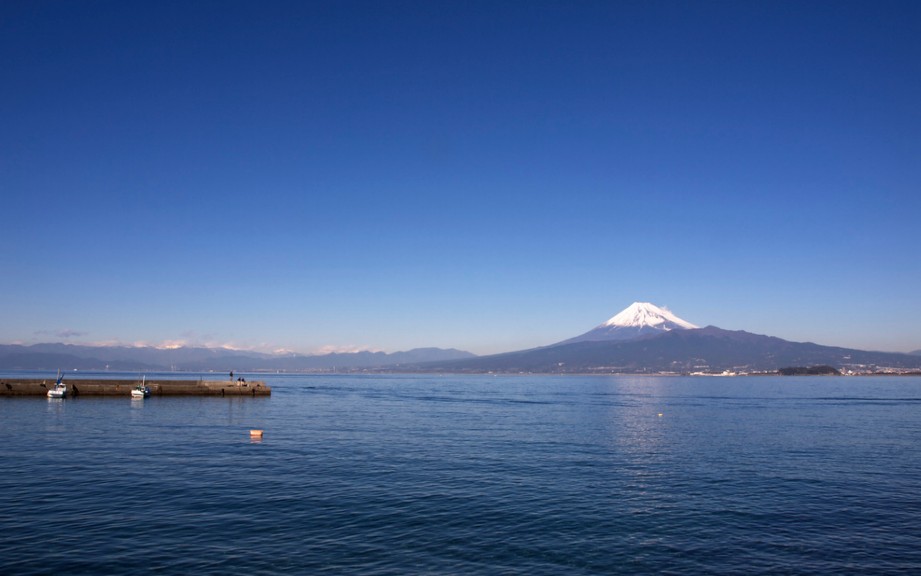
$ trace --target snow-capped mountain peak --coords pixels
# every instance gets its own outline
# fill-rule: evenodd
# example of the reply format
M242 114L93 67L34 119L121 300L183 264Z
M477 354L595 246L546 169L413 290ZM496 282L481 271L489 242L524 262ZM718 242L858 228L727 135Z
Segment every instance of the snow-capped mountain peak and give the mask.
M653 304L644 302L635 302L628 307L598 327L654 327L664 330L670 330L674 328L694 329L696 326L678 317L666 308L659 307Z
M610 319L586 333L559 343L564 344L587 341L627 340L651 334L665 332L676 329L695 329L697 326L678 317L666 308L643 302L635 302L628 307Z

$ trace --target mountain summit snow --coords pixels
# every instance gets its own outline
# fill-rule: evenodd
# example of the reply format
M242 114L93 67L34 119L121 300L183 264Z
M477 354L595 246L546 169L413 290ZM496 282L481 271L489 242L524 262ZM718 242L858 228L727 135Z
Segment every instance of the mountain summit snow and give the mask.
M649 303L635 302L628 307L598 327L654 327L658 329L667 331L676 328L693 329L698 327L678 317L668 310Z
M625 309L605 322L586 333L559 343L564 344L587 341L627 340L645 335L665 332L677 329L694 329L699 327L678 317L669 310L650 303L640 302L635 302Z

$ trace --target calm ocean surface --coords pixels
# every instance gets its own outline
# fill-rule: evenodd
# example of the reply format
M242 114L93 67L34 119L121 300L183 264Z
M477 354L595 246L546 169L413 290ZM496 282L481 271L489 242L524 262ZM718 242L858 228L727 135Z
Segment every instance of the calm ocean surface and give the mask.
M541 574L921 574L921 378L788 378L357 376L262 376L274 388L271 398L80 398L76 399L0 398L0 574ZM250 441L250 428L265 429L262 442Z

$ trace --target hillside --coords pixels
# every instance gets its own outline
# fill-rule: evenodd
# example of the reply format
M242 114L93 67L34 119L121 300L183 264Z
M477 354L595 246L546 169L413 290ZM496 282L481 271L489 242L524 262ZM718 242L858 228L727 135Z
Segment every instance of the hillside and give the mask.
M742 331L731 331L710 326L700 329L676 330L626 341L584 341L457 361L432 363L415 367L425 371L466 372L605 373L676 373L738 371L775 371L782 367L795 366L830 365L837 368L874 366L906 369L921 368L921 357L895 353L871 352L787 341L779 338L754 334Z

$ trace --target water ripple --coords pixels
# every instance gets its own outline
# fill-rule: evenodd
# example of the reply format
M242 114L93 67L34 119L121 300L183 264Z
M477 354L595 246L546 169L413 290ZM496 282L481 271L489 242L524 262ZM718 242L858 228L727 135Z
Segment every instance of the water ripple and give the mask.
M738 389L705 379L517 378L357 378L285 377L267 402L214 399L153 399L139 407L111 399L82 399L52 404L30 400L0 401L1 447L0 574L267 574L290 573L347 574L895 574L921 571L921 446L920 381L822 379L808 393L783 379L736 380ZM267 429L262 443L249 442L250 427Z

